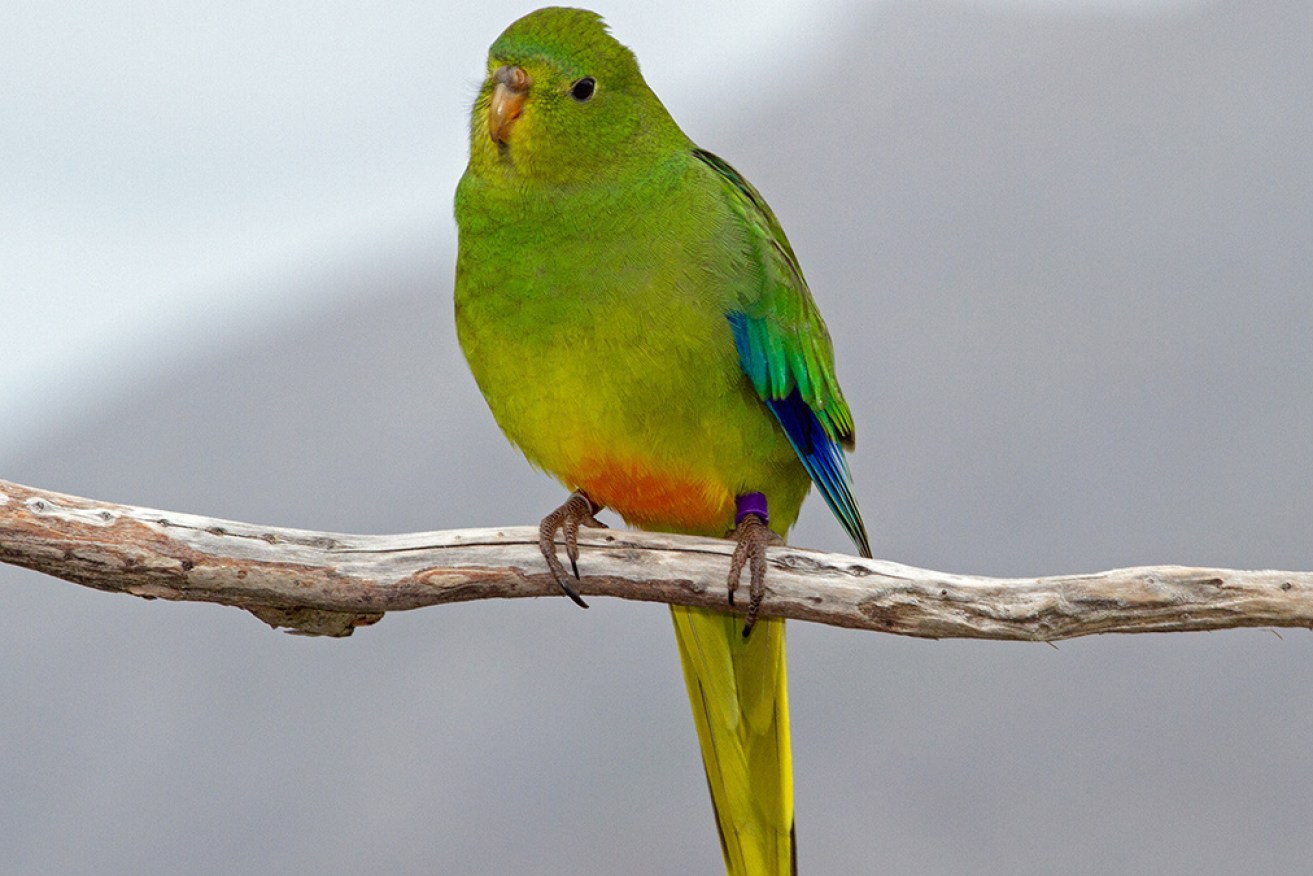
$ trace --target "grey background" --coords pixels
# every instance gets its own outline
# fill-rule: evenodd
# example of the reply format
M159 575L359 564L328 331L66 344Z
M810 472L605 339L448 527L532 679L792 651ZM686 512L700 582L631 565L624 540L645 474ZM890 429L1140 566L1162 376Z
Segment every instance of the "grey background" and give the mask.
M751 178L780 214L829 323L860 433L853 469L878 556L953 571L1025 576L1160 563L1313 569L1313 108L1313 6L1267 0L1190 5L1152 17L1082 11L1053 15L952 3L894 5L852 16L842 39L769 89L733 87L730 105L685 127ZM561 599L464 605L394 615L342 642L285 637L236 610L112 597L7 567L0 574L0 849L13 872L716 873L720 861L667 616L662 607L600 600L583 613ZM1102 638L1048 645L916 640L793 624L790 645L800 864L807 873L1300 872L1312 854L1313 642L1306 630ZM536 521L563 493L505 446L463 366L450 322L451 222L444 202L406 243L288 280L288 295L325 296L290 326L223 338L200 355L57 423L2 464L4 478L110 500L304 528L385 532ZM792 541L845 550L840 530L813 499Z

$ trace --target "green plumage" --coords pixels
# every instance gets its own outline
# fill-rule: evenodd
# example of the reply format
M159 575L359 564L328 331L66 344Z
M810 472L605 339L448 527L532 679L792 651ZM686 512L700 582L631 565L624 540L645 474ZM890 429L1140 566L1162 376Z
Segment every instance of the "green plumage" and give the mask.
M581 10L543 9L513 23L491 48L486 81L472 112L469 166L455 194L460 240L455 298L458 338L499 426L531 462L642 528L719 536L735 528L735 497L754 491L766 495L775 531L789 530L813 478L864 552L867 546L840 446L852 446L853 420L835 378L830 340L783 231L760 195L728 164L692 144L643 80L632 54L608 34L598 15ZM674 608L674 620L729 872L788 873L794 856L783 622L766 618L746 642L731 614Z

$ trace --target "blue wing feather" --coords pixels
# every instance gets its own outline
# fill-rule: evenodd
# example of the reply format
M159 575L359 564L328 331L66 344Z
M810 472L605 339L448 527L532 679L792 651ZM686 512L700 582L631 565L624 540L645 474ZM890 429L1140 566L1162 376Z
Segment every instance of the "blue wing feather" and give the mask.
M851 476L842 446L827 431L816 413L804 400L796 386L784 398L770 398L762 388L769 385L769 351L750 328L751 322L745 314L736 312L728 315L732 329L741 367L781 426L809 475L825 501L864 557L872 556L868 537L853 493Z
M868 538L852 490L851 478L843 448L827 435L818 419L796 390L784 399L765 401L768 407L780 423L808 473L818 488L826 503L860 551L862 556L872 556Z

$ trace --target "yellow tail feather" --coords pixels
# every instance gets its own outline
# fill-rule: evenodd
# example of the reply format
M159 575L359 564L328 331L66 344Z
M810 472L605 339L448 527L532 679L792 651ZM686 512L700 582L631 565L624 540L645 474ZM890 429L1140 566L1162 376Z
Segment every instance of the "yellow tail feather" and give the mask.
M784 621L776 618L759 619L748 640L742 638L743 617L704 609L671 606L673 619L728 876L783 876L797 873L793 825L793 792L787 694Z

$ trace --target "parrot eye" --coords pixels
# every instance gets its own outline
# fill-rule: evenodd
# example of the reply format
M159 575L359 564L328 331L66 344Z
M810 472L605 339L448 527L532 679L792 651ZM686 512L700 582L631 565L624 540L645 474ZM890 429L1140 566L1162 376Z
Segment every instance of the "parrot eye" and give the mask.
M570 94L573 99L579 102L586 102L593 96L595 89L595 79L590 76L586 76L579 79L573 83L570 90Z

